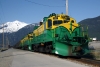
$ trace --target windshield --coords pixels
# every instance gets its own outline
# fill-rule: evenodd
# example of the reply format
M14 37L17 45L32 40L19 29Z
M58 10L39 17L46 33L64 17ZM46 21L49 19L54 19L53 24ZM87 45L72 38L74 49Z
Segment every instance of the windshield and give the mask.
M54 20L53 23L53 25L57 25L62 23L62 20Z

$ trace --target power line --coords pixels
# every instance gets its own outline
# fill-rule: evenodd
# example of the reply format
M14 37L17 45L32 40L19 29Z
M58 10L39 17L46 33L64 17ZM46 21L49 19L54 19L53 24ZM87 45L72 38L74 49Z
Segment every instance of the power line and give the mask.
M63 0L61 1L65 1L67 0Z
M43 4L37 3L33 1L25 0L26 1L32 3L39 5L50 7L66 7L64 6L52 6Z

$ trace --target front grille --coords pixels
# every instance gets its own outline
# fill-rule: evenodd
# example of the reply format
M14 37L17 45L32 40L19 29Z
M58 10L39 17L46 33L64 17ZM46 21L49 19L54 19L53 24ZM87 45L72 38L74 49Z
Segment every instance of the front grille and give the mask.
M73 37L73 41L75 42L82 43L82 44L86 42L85 38L83 37Z

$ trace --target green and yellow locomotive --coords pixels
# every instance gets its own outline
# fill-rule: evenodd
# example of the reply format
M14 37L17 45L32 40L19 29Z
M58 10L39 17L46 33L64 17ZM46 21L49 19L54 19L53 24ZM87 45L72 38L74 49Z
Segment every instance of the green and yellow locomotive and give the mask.
M73 18L67 15L63 14L57 14L53 13L51 14L47 17L45 17L43 18L43 22L40 22L40 26L35 26L35 27L34 31L25 36L21 41L19 46L23 49L27 49L33 51L39 52L52 53L57 54L63 56L81 56L85 55L89 52L88 43L88 38L87 34L84 34L84 37L83 34L84 33L81 29L81 27L77 22L76 24L76 20Z

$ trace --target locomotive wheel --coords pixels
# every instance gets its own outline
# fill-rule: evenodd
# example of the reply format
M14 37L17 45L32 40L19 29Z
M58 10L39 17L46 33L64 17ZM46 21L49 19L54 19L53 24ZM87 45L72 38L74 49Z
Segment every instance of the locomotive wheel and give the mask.
M44 52L44 48L40 46L39 48L39 52Z
M49 52L52 53L52 45L49 45Z
M33 47L35 52L38 52L39 50L39 46L38 45L34 45L34 47Z
M25 48L25 50L28 50L28 45L26 45Z
M26 45L25 48L26 51L28 49L28 45Z
M25 47L23 45L22 49L25 50Z
M49 53L49 46L46 46L45 51L47 53Z
M36 50L36 46L34 44L33 49L35 53Z
M47 45L45 49L46 54L47 53L51 53L52 51L52 46L51 45Z

